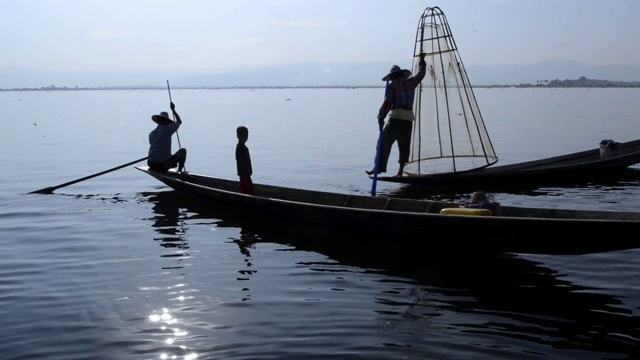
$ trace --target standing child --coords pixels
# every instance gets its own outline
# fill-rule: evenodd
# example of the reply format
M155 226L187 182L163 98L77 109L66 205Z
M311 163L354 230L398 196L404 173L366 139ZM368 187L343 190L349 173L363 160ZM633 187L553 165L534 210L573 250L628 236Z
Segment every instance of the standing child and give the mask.
M246 142L248 139L248 128L244 126L240 126L236 129L238 141L235 154L238 174L240 182L240 193L252 195L253 193L253 184L251 178L252 172L252 168L250 154L248 147L246 146Z

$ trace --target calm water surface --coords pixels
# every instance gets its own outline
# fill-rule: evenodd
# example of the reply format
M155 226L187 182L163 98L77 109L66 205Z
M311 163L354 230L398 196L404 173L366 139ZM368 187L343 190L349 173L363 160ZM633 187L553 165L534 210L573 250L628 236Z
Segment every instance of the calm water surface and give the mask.
M0 243L4 252L0 265L0 359L9 359L471 359L632 359L640 357L640 250L578 256L535 256L523 254L476 254L439 250L419 254L330 231L330 223L307 228L284 220L277 224L227 208L212 206L182 196L131 167L57 190L53 196L26 193L79 178L146 156L148 133L154 126L149 116L168 108L168 93L160 90L130 91L0 92L0 114L5 123L0 139L2 174L0 178ZM235 179L235 127L247 125L256 182L345 193L368 194L372 184L363 172L372 166L377 134L376 115L383 89L178 90L171 94L185 123L179 132L180 144L188 149L188 171ZM640 89L477 89L476 95L501 165L594 148L605 138L622 142L640 138ZM490 193L501 204L640 211L640 168L635 167L621 179ZM423 198L464 200L469 193L440 193L379 182L380 195L408 195ZM603 242L610 236L639 236L635 234L602 234Z

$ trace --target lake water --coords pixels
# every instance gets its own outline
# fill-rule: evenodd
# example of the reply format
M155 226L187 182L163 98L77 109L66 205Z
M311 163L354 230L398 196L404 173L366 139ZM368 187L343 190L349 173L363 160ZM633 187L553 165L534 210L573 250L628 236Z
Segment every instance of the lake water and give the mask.
M161 90L0 92L0 114L5 124L1 134L0 221L2 256L0 263L0 359L447 359L631 359L640 357L640 249L580 256L487 255L439 250L411 255L332 232L288 223L274 223L226 208L213 206L179 195L149 176L129 167L60 189L50 196L26 193L81 178L146 156L148 132L155 126L149 116L168 109L168 93ZM185 123L179 132L179 143L188 150L187 171L235 179L235 127L247 125L255 182L355 194L370 194L371 180L363 173L372 167L378 130L376 116L384 90L380 89L300 89L172 90L172 97ZM594 148L605 138L622 142L640 138L640 89L476 89L476 96L501 165ZM640 168L617 180L489 193L503 205L640 211ZM460 200L469 196L465 193L438 193L412 188L415 197ZM408 193L404 184L377 183L380 196ZM640 236L636 234L602 234L602 242L611 236ZM397 170L395 147L389 171Z

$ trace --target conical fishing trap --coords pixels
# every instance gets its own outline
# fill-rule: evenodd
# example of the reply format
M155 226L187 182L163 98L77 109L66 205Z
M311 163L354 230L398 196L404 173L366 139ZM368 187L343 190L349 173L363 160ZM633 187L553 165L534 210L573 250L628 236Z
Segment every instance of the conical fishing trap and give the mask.
M424 52L427 66L427 73L417 91L414 104L414 111L416 118L412 135L412 148L409 162L404 169L406 174L416 176L424 174L459 172L485 167L496 163L498 159L485 126L472 88L444 13L437 7L427 7L421 16L417 30L414 51L414 73L417 72L419 54Z

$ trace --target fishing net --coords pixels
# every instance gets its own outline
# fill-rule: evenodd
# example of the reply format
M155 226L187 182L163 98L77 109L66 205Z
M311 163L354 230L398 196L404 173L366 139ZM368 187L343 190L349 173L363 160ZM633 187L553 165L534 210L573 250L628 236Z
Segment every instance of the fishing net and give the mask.
M414 175L465 171L488 166L498 161L480 112L477 102L444 13L437 7L429 7L422 13L417 31L414 52L414 75L418 70L419 54L423 51L426 55L427 73L417 91L414 106L416 118L412 135L412 146L410 159L404 170L409 175Z

